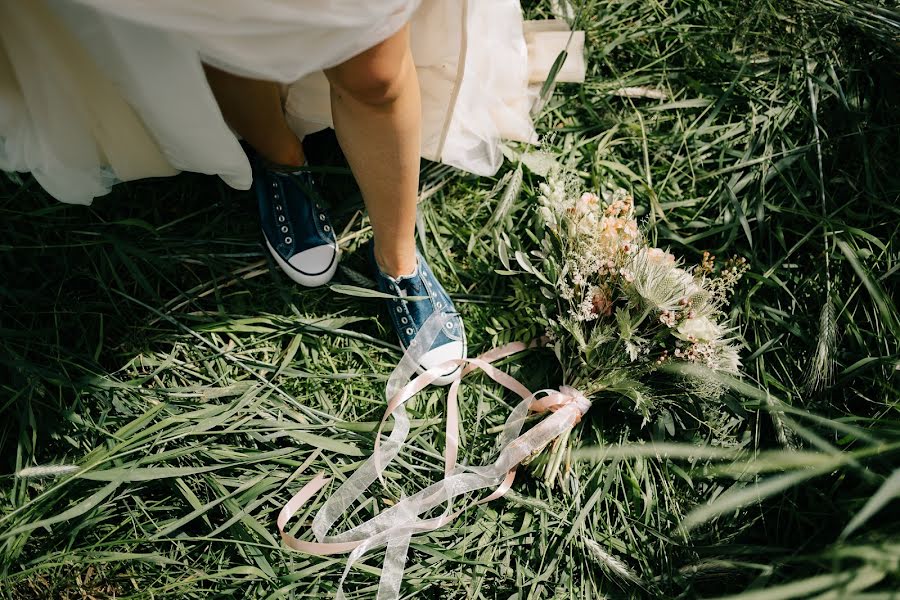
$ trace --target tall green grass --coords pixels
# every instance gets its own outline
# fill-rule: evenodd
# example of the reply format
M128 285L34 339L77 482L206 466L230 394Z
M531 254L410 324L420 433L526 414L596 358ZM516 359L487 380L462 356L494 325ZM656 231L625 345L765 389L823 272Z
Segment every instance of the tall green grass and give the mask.
M900 214L900 90L897 4L885 1L797 0L614 0L583 3L578 26L587 30L590 71L584 86L561 86L539 117L544 150L595 185L610 181L632 189L657 242L695 260L703 253L745 256L752 266L734 306L747 376L731 385L726 409L713 420L686 424L700 441L711 428L729 428L741 442L731 447L652 445L660 436L609 406L584 421L565 487L549 489L525 473L507 498L472 510L459 525L415 538L402 593L434 598L889 598L900 585L900 519L896 517L900 347L897 296ZM56 204L27 175L1 181L0 300L0 598L292 598L333 596L341 558L315 558L283 550L274 532L275 513L292 492L321 469L341 480L370 453L385 381L400 354L375 302L330 289L300 290L279 273L260 247L252 200L210 177L184 176L121 186L89 208ZM538 334L517 308L507 278L497 276L496 235L515 228L532 205L538 177L525 161L520 176L511 163L493 181L427 165L420 222L424 252L463 310L473 350ZM395 498L441 476L443 394L425 393L412 407L412 445L399 456L407 476L389 476L385 497ZM463 389L463 460L488 461L511 400L480 379ZM347 175L328 175L347 253L336 284L369 286L363 259L354 251L370 233ZM558 375L541 354L529 354L502 366L530 385L552 384ZM359 598L375 594L380 554L352 573L348 589ZM353 523L384 508L372 500L347 517ZM530 16L551 16L549 3L528 3ZM333 142L321 141L320 161L332 161Z

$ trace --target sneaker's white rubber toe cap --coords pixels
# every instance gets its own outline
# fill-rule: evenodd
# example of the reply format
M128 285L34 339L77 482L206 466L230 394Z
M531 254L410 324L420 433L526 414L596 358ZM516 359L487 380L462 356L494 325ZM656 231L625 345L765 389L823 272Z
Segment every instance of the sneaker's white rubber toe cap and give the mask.
M426 353L419 359L419 363L423 371L440 365L450 360L465 358L466 354L466 346L464 342L460 341L454 341L432 349ZM433 385L447 385L457 376L462 367L460 364L450 364L445 370L440 377L433 381Z
M281 269L295 282L306 287L317 287L328 283L334 275L338 265L340 252L336 245L320 245L298 253L294 255L286 262L266 240L267 247Z

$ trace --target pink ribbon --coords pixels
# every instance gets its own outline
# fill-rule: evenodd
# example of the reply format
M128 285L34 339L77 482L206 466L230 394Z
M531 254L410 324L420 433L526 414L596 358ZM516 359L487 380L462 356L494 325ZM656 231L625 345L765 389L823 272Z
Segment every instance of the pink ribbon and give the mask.
M309 554L326 555L350 553L336 596L343 599L342 585L352 566L368 550L381 546L387 547L378 593L378 599L398 598L410 537L415 534L431 531L448 524L471 507L502 497L511 487L519 464L580 421L591 405L585 396L573 388L564 386L557 390L530 391L513 377L490 364L495 361L529 348L519 341L491 350L475 358L456 359L422 373L392 393L392 382L406 378L416 361L408 352L388 382L389 402L377 432L373 455L350 476L326 501L313 520L312 528L317 542L302 541L285 531L286 524L330 480L320 473L305 485L280 511L276 524L287 547ZM398 502L378 515L344 533L332 536L326 535L337 520L383 472L383 468L396 457L410 429L403 405L445 372L451 363L463 366L449 388L446 429L445 475L442 480ZM473 467L457 465L459 430L458 390L464 376L479 369L522 399L508 419L501 433L501 450L497 461L491 465ZM484 488L495 488L489 495L455 511L451 511L452 498ZM553 413L522 435L521 431L528 413ZM417 346L428 348L440 325L429 320L423 328L425 340ZM383 450L380 440L384 424L392 415L395 419L395 427ZM421 515L443 504L448 505L442 515L423 520Z

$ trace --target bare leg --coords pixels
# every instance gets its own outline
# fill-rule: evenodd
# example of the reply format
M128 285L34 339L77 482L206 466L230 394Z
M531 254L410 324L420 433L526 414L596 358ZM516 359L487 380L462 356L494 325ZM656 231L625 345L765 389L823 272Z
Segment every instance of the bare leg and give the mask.
M389 39L325 72L330 82L333 120L338 140L361 190L374 231L376 261L385 273L395 277L413 272L416 264L414 235L420 161L421 105L418 81L409 46L408 26Z
M332 111L337 137L362 192L374 230L376 259L384 272L393 276L410 273L415 267L415 215L418 186L421 124L421 107L418 82L409 47L409 33L406 27L389 39L326 72L332 87ZM302 165L305 161L302 144L288 126L284 116L277 84L234 75L206 65L207 77L225 119L240 135L264 157L273 162L286 165Z
M208 66L204 65L208 81L225 119L234 130L263 157L276 164L292 166L301 166L306 162L301 141L297 137L289 128L284 115L278 85L273 82L245 78Z

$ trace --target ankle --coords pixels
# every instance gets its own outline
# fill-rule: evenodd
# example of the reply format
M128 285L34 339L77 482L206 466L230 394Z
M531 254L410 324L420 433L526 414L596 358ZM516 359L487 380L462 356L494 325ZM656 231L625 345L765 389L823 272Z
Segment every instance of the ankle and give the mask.
M395 279L400 277L409 275L413 273L417 266L417 260L414 248L412 250L404 251L385 252L380 250L376 244L374 252L376 263L381 272Z

